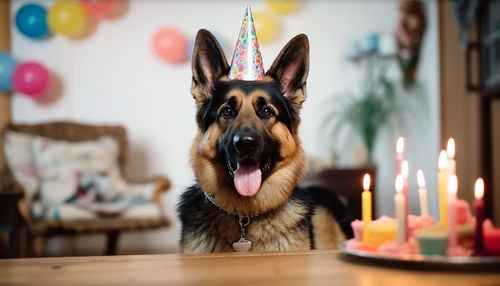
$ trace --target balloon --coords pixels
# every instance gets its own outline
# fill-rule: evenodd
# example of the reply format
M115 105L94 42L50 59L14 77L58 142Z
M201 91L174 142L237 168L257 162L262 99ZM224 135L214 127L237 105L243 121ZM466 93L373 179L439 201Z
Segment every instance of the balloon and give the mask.
M117 1L113 0L80 0L80 2L83 6L89 15L90 16L95 19L99 19L104 18L111 16L116 9L117 5L118 5Z
M47 26L47 13L45 8L39 5L35 4L28 4L21 7L16 14L15 19L16 25L21 33L28 37L37 39L45 37L50 33Z
M187 57L187 41L186 37L174 28L163 28L156 32L153 38L153 48L157 55L161 57L164 60L170 63L177 64L181 63L185 61Z
M13 85L15 90L22 93L34 98L38 98L48 89L51 80L51 76L47 69L41 64L36 62L22 62L15 68L13 76Z
M281 14L289 14L298 10L298 9L300 2L299 0L266 0L266 2L270 9L275 12Z
M17 62L12 58L10 54L4 52L0 52L0 91L12 91L12 80L13 72L17 64Z
M87 16L84 8L79 3L67 1L59 1L50 8L48 16L48 22L49 26L53 32L67 36L73 37L78 35L84 30L87 20Z
M264 44L272 42L278 35L280 31L280 27L279 24L272 16L265 12L254 12L253 15L254 23L257 36L259 42Z

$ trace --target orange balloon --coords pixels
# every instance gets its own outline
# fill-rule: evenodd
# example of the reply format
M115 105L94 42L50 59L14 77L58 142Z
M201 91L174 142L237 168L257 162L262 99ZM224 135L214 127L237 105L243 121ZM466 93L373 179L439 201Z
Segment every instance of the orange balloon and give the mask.
M80 2L83 6L89 15L94 18L97 19L105 18L111 16L116 9L118 2L115 0L80 0Z
M170 63L174 64L178 64L186 61L187 57L187 40L185 36L174 28L163 28L158 31L155 34L152 41L154 52L164 60Z

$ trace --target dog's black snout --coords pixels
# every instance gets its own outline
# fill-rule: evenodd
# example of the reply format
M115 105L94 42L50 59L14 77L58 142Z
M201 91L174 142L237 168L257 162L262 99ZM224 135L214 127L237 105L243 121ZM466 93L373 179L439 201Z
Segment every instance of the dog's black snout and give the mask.
M257 151L258 147L258 139L256 135L251 132L239 132L233 136L233 143L237 152L241 155L251 155Z

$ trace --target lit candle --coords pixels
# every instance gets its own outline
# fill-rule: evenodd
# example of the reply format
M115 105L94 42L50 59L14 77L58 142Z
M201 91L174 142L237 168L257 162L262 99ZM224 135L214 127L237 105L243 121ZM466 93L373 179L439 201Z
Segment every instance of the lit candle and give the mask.
M407 160L403 160L402 164L401 165L401 174L403 178L403 190L402 192L404 196L405 200L404 208L405 214L406 225L409 225L409 187L408 183L409 169L409 165ZM409 232L406 232L406 235L409 235Z
M448 230L449 236L448 245L451 247L457 246L457 195L458 183L457 176L454 174L450 176L448 183L448 220L449 218L448 225Z
M447 192L448 174L447 155L445 149L440 152L438 163L438 188L439 210L439 218L441 227L446 228L448 224L447 217L448 216L447 211Z
M419 188L419 200L420 204L421 216L429 216L428 199L427 192L424 175L422 170L419 169L417 172L417 180Z
M399 137L396 144L396 149L395 168L395 174L396 176L401 173L401 165L404 159L403 155L404 145L404 139L403 137Z
M448 166L449 175L452 176L450 175L456 174L456 162L454 158L455 156L455 142L453 138L450 138L448 141L447 146Z
M475 189L474 193L475 197L475 201L474 205L476 218L476 223L474 237L474 249L477 251L481 251L483 248L483 231L484 209L485 207L483 199L484 191L484 182L482 178L477 178L475 185Z
M362 209L363 231L363 242L368 242L368 226L372 219L372 201L370 189L370 176L369 174L365 174L363 178L363 182L362 203Z
M396 214L397 228L396 236L398 245L404 244L406 240L406 232L407 234L406 228L407 228L405 216L405 198L403 194L403 184L404 186L403 178L401 174L396 176L395 184L395 188L396 192L394 196L395 210Z

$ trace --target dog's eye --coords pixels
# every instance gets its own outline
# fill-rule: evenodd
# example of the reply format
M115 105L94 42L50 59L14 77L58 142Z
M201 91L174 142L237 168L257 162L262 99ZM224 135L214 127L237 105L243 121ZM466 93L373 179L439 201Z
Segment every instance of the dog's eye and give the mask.
M233 116L233 110L228 106L227 106L222 109L221 114L225 119L229 118Z
M274 114L274 113L271 107L267 106L263 108L260 113L262 113L259 115L263 118L269 118L273 116Z

